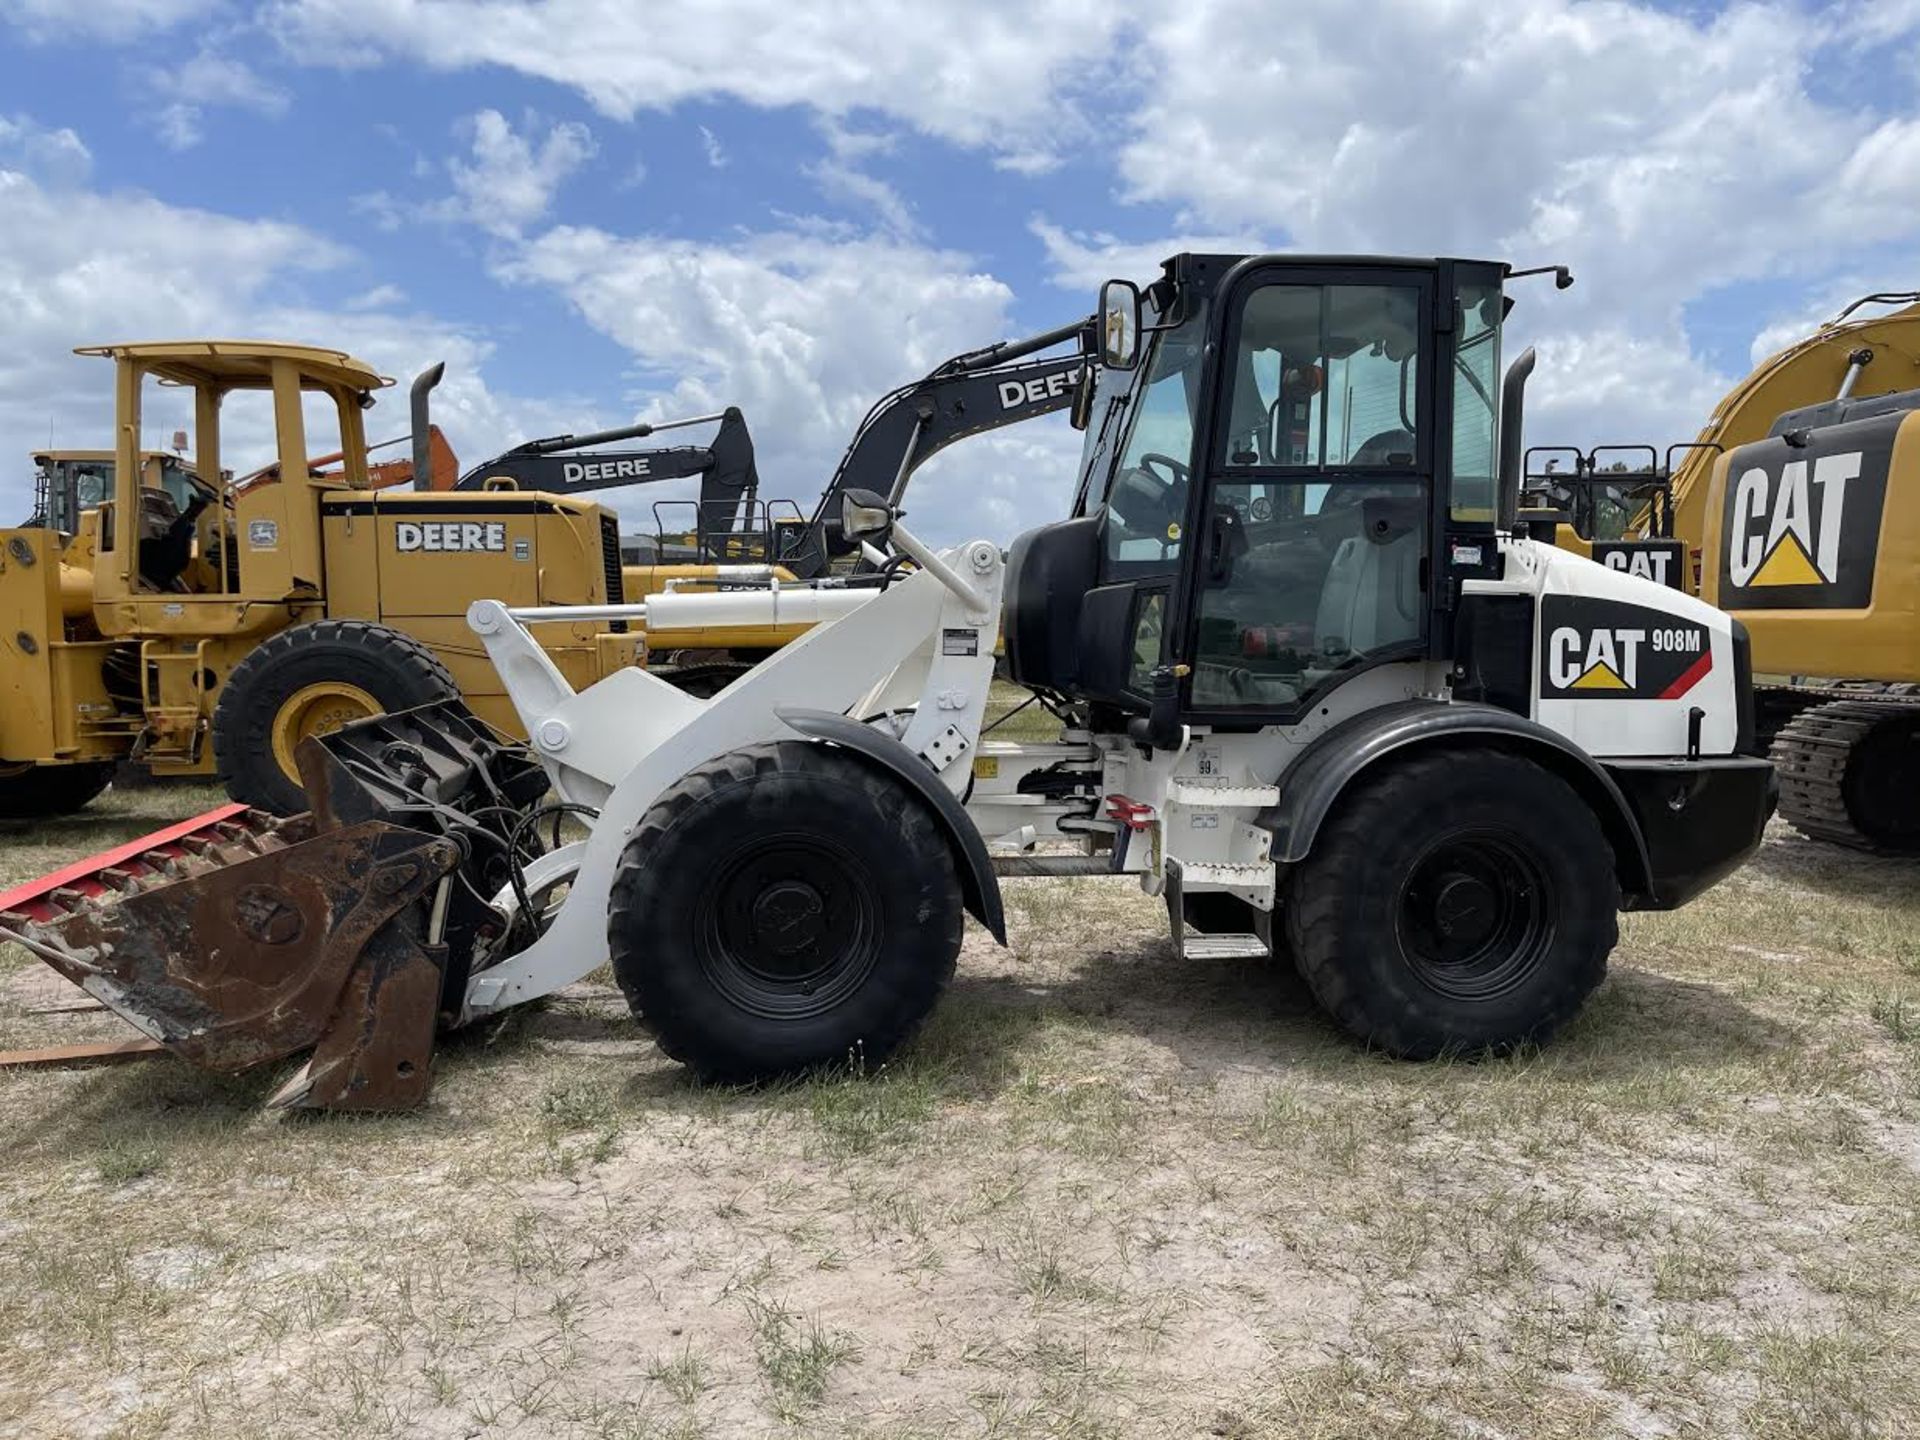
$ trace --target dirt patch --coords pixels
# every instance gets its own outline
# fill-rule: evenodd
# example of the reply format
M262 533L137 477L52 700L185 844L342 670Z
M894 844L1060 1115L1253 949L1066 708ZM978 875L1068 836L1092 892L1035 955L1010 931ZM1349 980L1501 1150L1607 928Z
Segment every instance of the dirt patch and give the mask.
M1757 865L1683 913L1628 917L1612 976L1581 1020L1547 1050L1492 1064L1401 1065L1361 1052L1325 1023L1285 964L1178 962L1161 939L1159 903L1108 881L1010 883L1011 949L971 933L952 993L919 1043L883 1072L751 1091L700 1089L640 1038L605 975L446 1044L430 1108L382 1120L263 1117L257 1105L280 1076L211 1079L169 1060L118 1070L0 1075L0 1232L10 1269L0 1293L0 1428L36 1435L1051 1435L1869 1436L1909 1434L1920 1411L1920 984L1901 939L1920 867L1806 853L1777 835ZM99 1026L100 1016L27 1016L45 984L17 969L0 981L0 1027Z

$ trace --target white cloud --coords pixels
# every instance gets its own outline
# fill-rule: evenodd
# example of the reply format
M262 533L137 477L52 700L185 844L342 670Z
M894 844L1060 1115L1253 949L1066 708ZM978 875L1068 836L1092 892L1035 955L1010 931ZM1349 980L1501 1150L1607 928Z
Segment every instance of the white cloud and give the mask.
M827 157L807 167L806 172L825 196L872 210L888 230L904 238L915 238L921 231L910 204L894 186L865 170L864 162L892 151L894 139L886 134L855 130L828 116L820 128L829 148Z
M636 401L644 417L670 417L741 406L757 439L764 498L794 498L810 509L869 406L885 392L922 374L947 357L1008 335L1012 293L1003 282L976 269L966 256L887 235L842 236L800 226L711 245L653 235L617 236L595 228L559 227L534 238L498 268L507 280L550 287L566 298L586 321L636 357ZM917 525L937 539L959 539L982 531L1005 540L1037 514L1055 513L1070 492L1074 444L1064 420L1046 420L1000 436L962 442L920 477L911 496ZM1036 481L1057 493L1035 500Z
M154 120L162 142L178 152L198 145L203 140L205 111L211 107L233 107L268 116L283 115L290 101L285 92L261 79L248 65L234 58L206 48L175 69L161 72L158 76L142 75L141 88L192 99L176 99L161 107Z
M1214 234L1178 233L1142 242L1127 242L1107 232L1080 233L1072 231L1038 217L1028 227L1042 243L1050 266L1052 284L1083 294L1089 309L1093 307L1098 286L1108 278L1130 279L1143 286L1159 277L1164 259L1181 252L1238 254L1259 252L1269 248L1269 242L1254 233Z
M1737 281L1764 283L1782 297L1754 327L1869 245L1920 238L1920 128L1908 117L1880 120L1853 93L1834 98L1813 76L1866 30L1781 4L1744 4L1710 17L1609 0L1485 0L1473 5L1384 0L1358 28L1346 3L1300 0L1278 26L1263 0L1201 0L1146 20L1134 58L1145 104L1117 160L1128 198L1174 209L1187 227L1223 231L1284 225L1289 249L1462 255L1571 263L1581 282L1571 293L1517 288L1516 341L1537 337L1542 356L1529 437L1605 440L1689 437L1733 378L1703 360L1686 326L1689 310ZM1875 35L1912 28L1880 18ZM1072 249L1047 240L1057 265Z
M0 168L0 305L7 318L8 345L0 353L0 457L0 519L18 518L29 506L21 456L50 443L71 447L104 445L112 432L112 369L99 359L71 355L74 345L212 335L257 335L347 348L394 376L406 377L438 358L450 361L447 379L436 396L438 416L460 454L474 461L528 435L604 423L582 399L513 397L489 385L484 370L493 345L484 335L427 314L398 312L398 288L379 284L335 310L294 301L288 296L346 266L348 254L304 227L177 206L147 195L48 187L19 169ZM264 459L271 433L263 413L236 402L227 427L228 459L243 469ZM192 423L176 394L151 390L145 420L150 444ZM370 423L377 439L406 430L403 398L396 407L390 394ZM10 121L0 137L19 134L21 122Z
M204 138L203 113L199 107L175 101L163 107L155 118L156 131L163 144L175 151L183 151L196 147Z
M1840 214L1858 242L1920 230L1920 216L1916 216L1916 205L1920 203L1920 117L1908 116L1886 120L1857 144L1823 199Z
M174 206L144 195L46 189L22 172L0 170L0 209L10 221L0 232L0 312L8 316L8 344L0 355L0 455L14 459L31 446L105 444L112 422L111 374L101 361L71 356L74 345L235 332L276 279L337 263L343 258L338 249L298 226L270 220L247 220ZM16 462L1 470L12 490L0 491L6 510L20 509L19 468ZM154 416L156 433L175 422Z
M70 128L47 129L26 116L0 117L0 169L10 169L51 185L75 184L85 180L92 167L92 155L78 135Z
M969 5L927 5L914 0L874 0L858 5L803 5L784 0L713 0L697 5L638 5L622 0L273 0L264 13L292 54L343 64L365 64L369 57L403 56L443 70L497 65L572 87L605 114L619 119L697 99L731 98L765 108L799 105L836 116L860 109L882 111L929 135L1026 156L1028 163L1087 133L1062 104L1063 94L1103 56L1122 23L1121 8L1100 0L979 0Z
M172 27L190 19L203 17L224 8L224 0L87 0L77 4L70 0L0 0L0 20L11 21L36 41L92 39L123 40Z
M729 162L729 158L723 144L709 127L702 125L698 127L706 162L711 169L723 169Z
M391 232L411 220L475 225L500 237L511 237L546 214L562 184L598 152L590 129L577 123L549 123L534 115L527 116L520 132L499 112L488 108L463 119L457 128L467 139L468 157L455 156L446 162L454 193L424 202L399 198L382 189L353 196L348 203L355 212L367 216L379 231Z
M500 233L513 233L546 214L560 185L596 153L590 130L577 123L554 123L535 140L529 136L541 128L541 122L529 117L526 134L518 133L501 113L488 108L475 114L465 123L470 130L471 161L454 160L448 165L463 218Z
M231 106L266 114L283 114L290 100L284 91L262 79L251 67L236 58L203 48L191 59L170 73L170 83L202 104Z
M388 309L404 302L406 294L396 285L385 282L348 299L344 307L349 310L360 311Z

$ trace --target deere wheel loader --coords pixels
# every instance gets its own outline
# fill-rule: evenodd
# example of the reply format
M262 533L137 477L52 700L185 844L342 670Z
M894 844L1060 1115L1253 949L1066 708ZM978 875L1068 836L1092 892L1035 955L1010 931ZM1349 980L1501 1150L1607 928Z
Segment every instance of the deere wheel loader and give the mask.
M1920 302L1911 292L1864 297L1809 337L1765 361L1724 399L1697 441L1669 452L1668 463L1638 465L1630 476L1650 497L1615 537L1590 532L1561 540L1614 564L1673 579L1740 619L1750 635L1755 669L1766 679L1757 694L1755 744L1780 770L1782 815L1810 837L1882 853L1920 854ZM1588 514L1604 513L1604 493L1628 477L1605 472L1591 455L1576 463L1572 496L1589 495ZM1892 313L1860 315L1872 303L1899 305Z
M370 490L362 412L388 380L341 351L252 342L197 341L95 347L80 352L112 359L116 375L116 437L110 497L70 518L75 534L42 525L0 531L0 817L32 817L80 807L107 785L117 761L136 760L160 775L219 774L239 799L286 812L303 806L292 757L302 741L348 720L464 694L474 713L503 726L515 723L511 704L461 617L472 596L510 592L522 603L601 604L622 598L614 521L589 502L535 495L498 497ZM165 485L143 484L142 404L155 383L183 387L191 396L196 444L189 500ZM222 405L246 391L264 395L276 444L277 464L238 482L222 474ZM639 637L585 623L551 629L542 637L561 672L582 686L636 660ZM432 473L425 387L416 385L415 475ZM338 438L339 471L320 475L309 460L308 427Z
M503 744L455 701L354 723L298 747L311 811L279 822L228 808L4 899L6 932L176 1053L230 1071L312 1050L276 1103L363 1109L409 1106L428 1093L435 1033L543 996L607 963L660 1047L703 1075L736 1081L823 1065L880 1063L913 1035L951 978L967 914L1004 944L1000 873L1128 878L1165 899L1174 947L1189 959L1290 953L1326 1010L1358 1039L1403 1056L1475 1054L1544 1040L1574 1017L1604 974L1620 909L1682 906L1753 853L1774 802L1771 766L1743 753L1753 718L1743 628L1703 602L1525 537L1516 519L1522 396L1532 352L1498 372L1507 267L1487 261L1182 254L1146 293L1110 281L1097 314L1100 363L1073 512L1016 540L932 548L883 493L842 494L841 532L889 557L890 583L845 593L841 611L710 700L690 697L632 666L579 686L540 641L545 626L646 619L643 605L554 609L489 598L467 613L529 740ZM1009 674L1063 719L1057 742L999 743L982 726L1001 629ZM583 840L557 832L565 815L587 823Z

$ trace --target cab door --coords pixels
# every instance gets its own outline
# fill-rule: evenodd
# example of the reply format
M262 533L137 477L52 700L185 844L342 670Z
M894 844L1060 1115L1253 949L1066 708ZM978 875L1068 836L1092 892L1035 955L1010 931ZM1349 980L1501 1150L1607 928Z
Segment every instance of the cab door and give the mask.
M1202 480L1189 508L1184 639L1187 717L1204 724L1289 723L1343 681L1376 665L1427 654L1431 621L1432 547L1440 531L1434 508L1433 272L1389 267L1327 269L1272 265L1250 269L1226 286L1205 443L1195 449Z

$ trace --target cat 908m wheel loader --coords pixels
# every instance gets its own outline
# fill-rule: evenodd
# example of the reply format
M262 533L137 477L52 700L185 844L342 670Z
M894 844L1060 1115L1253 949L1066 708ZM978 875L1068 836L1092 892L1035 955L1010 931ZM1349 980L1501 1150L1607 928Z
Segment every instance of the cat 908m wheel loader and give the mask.
M1101 367L1082 408L1090 429L1072 515L1000 547L982 539L937 552L910 531L884 493L842 493L842 533L890 555L888 578L710 700L693 699L634 667L578 687L538 642L543 625L645 619L640 606L549 608L480 600L468 614L530 739L506 745L452 702L356 723L299 747L311 813L129 848L100 901L57 889L18 903L5 931L173 1050L226 1070L313 1050L276 1102L352 1108L403 1107L427 1093L435 1032L536 999L610 961L638 1019L666 1051L705 1075L738 1080L823 1064L880 1062L914 1033L953 973L966 913L1005 943L999 873L1131 877L1166 900L1175 946L1191 957L1290 952L1322 1004L1356 1036L1407 1057L1500 1050L1551 1036L1598 985L1616 938L1616 909L1683 905L1754 851L1773 803L1771 767L1740 752L1753 720L1742 628L1702 602L1524 537L1516 523L1524 355L1498 376L1507 266L1482 261L1177 255L1146 295L1111 281L1096 317ZM1010 675L1063 717L1057 742L997 743L982 728L1000 629ZM569 814L588 823L583 840L534 839Z

